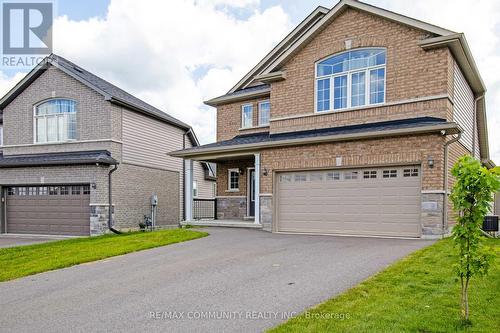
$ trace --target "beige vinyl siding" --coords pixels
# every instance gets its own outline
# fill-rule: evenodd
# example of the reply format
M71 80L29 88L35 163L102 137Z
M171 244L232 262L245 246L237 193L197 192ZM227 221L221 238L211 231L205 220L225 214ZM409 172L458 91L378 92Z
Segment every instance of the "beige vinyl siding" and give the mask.
M182 170L182 159L172 157L167 154L173 151L182 149L183 145L182 140L184 131L178 128L135 112L124 109L122 118L123 136L123 163L133 163L153 167L177 171Z
M123 163L127 163L168 170L179 172L180 177L179 181L180 205L180 216L181 220L183 216L183 199L184 195L183 188L184 179L183 170L183 162L182 158L177 158L167 155L173 151L183 149L184 130L139 113L124 109L122 116L122 139L123 143L122 150L122 157ZM203 167L201 163L194 161L194 178L197 182L199 190L199 198L214 198L210 195L213 182L205 180ZM186 137L186 147L192 147L190 140Z
M214 182L205 179L205 171L204 167L201 162L194 161L193 166L193 180L197 182L198 188L198 198L203 199L212 199L215 197L214 190L214 185L213 187ZM187 149L188 148L193 146L189 140L186 144Z
M472 151L472 147L475 134L474 133L474 121L473 117L474 111L474 95L462 72L455 62L454 75L454 105L453 120L459 124L462 127L463 131L460 141L469 151Z

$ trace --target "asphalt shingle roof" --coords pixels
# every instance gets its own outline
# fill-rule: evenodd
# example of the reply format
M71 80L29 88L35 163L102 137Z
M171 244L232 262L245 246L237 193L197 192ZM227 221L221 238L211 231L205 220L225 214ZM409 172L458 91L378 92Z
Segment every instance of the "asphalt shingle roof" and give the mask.
M388 121L336 127L322 129L302 131L274 134L269 134L269 132L264 132L253 134L239 135L229 140L217 142L195 147L184 150L186 152L194 152L208 148L225 147L253 144L265 142L277 142L285 140L318 137L324 136L341 135L361 133L365 132L384 131L399 129L407 129L433 125L443 124L447 122L445 119L430 117L422 117L416 118Z
M101 150L97 151L69 152L62 153L44 154L18 155L5 156L0 153L0 168L19 167L35 166L54 165L72 165L93 164L97 163L105 165L113 165L118 163L113 157L112 159L110 152L105 150Z
M149 113L155 116L177 125L186 129L190 129L190 126L179 120L156 108L118 87L95 75L66 59L55 54L51 54L50 57L51 61L54 61L60 66L80 79L85 81L112 97L132 105Z

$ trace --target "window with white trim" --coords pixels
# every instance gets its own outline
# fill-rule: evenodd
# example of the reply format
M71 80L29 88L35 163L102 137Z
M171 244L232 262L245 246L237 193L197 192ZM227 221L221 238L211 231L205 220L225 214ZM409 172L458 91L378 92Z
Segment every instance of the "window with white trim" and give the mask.
M316 112L330 111L375 104L380 104L385 102L385 96L386 50L382 48L369 48L349 51L334 55L320 62L316 66Z
M239 189L239 169L229 169L228 172L228 190L231 191L238 191Z
M242 118L241 127L244 128L249 128L253 126L253 105L251 104L244 104L246 105L242 105Z
M198 197L198 188L197 181L193 181L193 197L196 198Z
M259 103L259 126L264 126L269 125L270 115L270 102L268 101L264 101Z
M34 143L63 142L71 140L76 140L76 102L68 99L51 99L36 106L34 112Z

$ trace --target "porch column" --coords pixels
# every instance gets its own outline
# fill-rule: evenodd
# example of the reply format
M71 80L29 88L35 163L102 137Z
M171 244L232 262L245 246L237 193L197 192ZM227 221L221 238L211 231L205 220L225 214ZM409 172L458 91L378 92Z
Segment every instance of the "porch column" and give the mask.
M193 221L193 161L189 159L185 159L184 162L185 166L184 185L185 210L185 215L186 221Z
M257 154L254 154L255 161L254 159L255 167L255 190L254 188L255 194L254 193L255 199L255 211L254 215L255 215L254 223L256 224L260 224L260 173L261 175L260 168L260 153L256 153Z

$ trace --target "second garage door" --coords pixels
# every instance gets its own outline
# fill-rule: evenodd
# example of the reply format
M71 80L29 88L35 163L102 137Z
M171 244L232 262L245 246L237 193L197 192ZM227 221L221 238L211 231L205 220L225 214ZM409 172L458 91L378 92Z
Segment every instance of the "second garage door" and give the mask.
M421 197L420 170L419 166L316 171L288 172L278 174L277 185L277 230L281 232L293 232L327 234L374 235L420 237L420 213Z
M20 187L9 187L7 191L6 213L7 227L7 233L39 234L60 235L89 235L90 231L90 189L88 185L79 186L42 186Z

